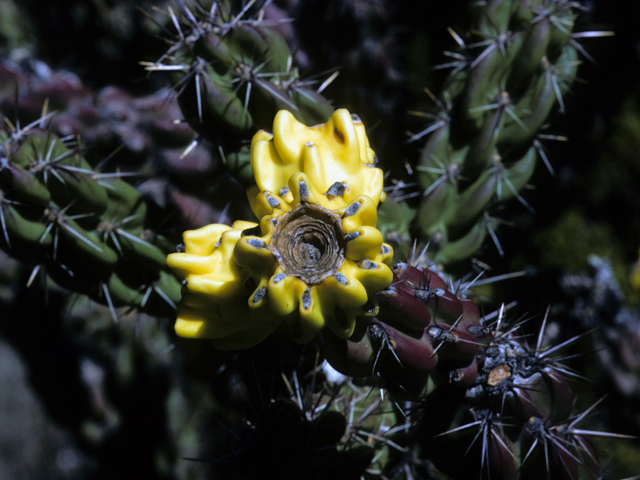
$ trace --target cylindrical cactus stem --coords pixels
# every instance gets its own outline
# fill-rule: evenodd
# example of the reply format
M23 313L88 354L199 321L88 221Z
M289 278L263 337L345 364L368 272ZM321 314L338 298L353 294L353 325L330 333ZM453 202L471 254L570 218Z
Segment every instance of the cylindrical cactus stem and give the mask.
M433 320L440 322L444 321L448 324L452 324L462 316L464 309L460 300L454 293L450 291L445 281L434 272L430 270L413 267L404 263L394 264L394 281L392 285L393 290L383 290L377 294L378 301L394 302L397 297L399 304L393 307L411 313L415 312L425 318L429 323ZM390 310L386 314L383 310L382 315L393 315ZM405 307L401 303L405 301L409 304Z
M600 468L594 447L587 437L598 433L575 427L595 406L578 415L573 414L574 396L563 367L556 364L550 354L558 348L546 349L541 347L542 332L538 338L538 345L533 349L523 343L523 336L514 334L517 328L511 327L507 331L498 321L492 334L493 339L474 359L475 378L473 384L466 384L465 402L451 403L458 388L453 384L441 384L423 399L424 412L417 427L426 440L421 444L422 454L428 454L438 468L453 478L486 478L532 480L542 478L562 480L599 478ZM446 453L453 449L466 451L465 455L454 463Z
M167 53L158 62L146 65L149 70L166 71L179 95L179 102L185 118L198 133L223 150L225 156L229 156L231 171L238 175L237 179L246 184L254 183L247 156L239 154L250 138L260 128L268 128L277 111L284 109L289 110L298 120L308 125L323 123L330 117L334 109L322 95L300 79L293 56L283 36L264 19L258 8L248 8L234 12L231 1L217 3L216 8L205 12L197 2L183 2L178 16L169 10L171 20L179 29Z
M506 337L499 337L486 349L480 360L478 385L469 391L469 397L490 404L494 409L498 409L505 415L525 421L533 415L550 422L559 422L568 418L573 408L573 393L566 377L558 370L553 361L523 347L517 340Z
M431 258L437 262L449 264L461 261L475 254L486 236L484 217L486 211L514 197L524 203L519 193L532 176L537 154L531 143L555 106L565 109L561 96L567 92L576 72L576 50L570 40L576 5L564 0L554 0L543 4L522 0L502 0L473 5L469 33L457 36L464 60L446 82L437 105L449 105L444 113L446 121L431 132L417 166L423 197L416 221L425 236L430 239ZM469 37L478 38L477 42L464 43Z
M148 225L146 205L139 192L121 179L104 177L93 171L77 147L68 145L49 131L33 126L27 129L13 132L0 131L2 164L0 176L2 237L0 243L7 253L41 268L62 286L77 292L87 294L112 308L126 306L161 315L171 315L179 297L179 283L163 263L167 252L146 239L145 229Z
M600 478L600 467L594 446L587 438L575 435L561 425L555 425L537 416L532 416L524 426L520 439L520 444L522 460L522 478L528 480L546 476L553 480L593 479Z
M391 286L378 292L376 296L379 308L374 320L364 317L357 320L356 335L341 341L327 333L323 335L324 342L323 350L329 363L343 373L370 375L378 371L386 388L399 398L414 399L424 394L431 375L438 381L454 382L462 387L473 385L477 376L477 366L476 357L492 339L491 333L483 323L476 305L471 299L457 297L448 287L445 281L433 271L397 263L393 268L394 276Z

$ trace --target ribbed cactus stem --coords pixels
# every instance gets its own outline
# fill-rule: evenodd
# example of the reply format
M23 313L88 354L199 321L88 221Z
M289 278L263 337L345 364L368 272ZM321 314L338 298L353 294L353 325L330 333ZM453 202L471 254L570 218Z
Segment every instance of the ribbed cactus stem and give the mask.
M518 0L499 0L470 6L473 22L468 31L455 36L461 50L459 63L448 78L437 101L442 110L433 125L427 128L430 133L417 166L419 183L424 193L416 222L430 242L431 257L436 261L447 264L458 262L475 254L492 226L487 226L484 220L487 212L499 204L515 198L528 207L520 193L533 174L537 155L534 143L536 135L555 107L564 110L563 97L575 76L577 65L577 52L571 40L575 4L564 0L533 2Z
M169 8L168 15L178 30L167 52L158 62L145 64L149 70L166 71L179 95L179 102L185 118L195 130L223 150L228 168L240 182L251 184L253 180L246 143L259 128L268 128L277 111L287 109L300 121L308 125L323 123L333 114L333 108L325 98L308 83L301 79L295 65L295 59L284 38L269 22L261 20L260 9L250 7L234 12L231 1L217 2L207 12L196 2L181 3L178 16Z
M2 233L0 244L8 253L25 262L35 265L34 273L42 269L62 286L87 295L110 306L115 316L115 308L124 306L162 315L170 315L179 297L179 284L163 263L167 253L146 238L147 206L139 192L121 179L102 175L93 171L76 146L69 145L47 130L40 129L37 125L9 132L0 129L1 145L0 192Z

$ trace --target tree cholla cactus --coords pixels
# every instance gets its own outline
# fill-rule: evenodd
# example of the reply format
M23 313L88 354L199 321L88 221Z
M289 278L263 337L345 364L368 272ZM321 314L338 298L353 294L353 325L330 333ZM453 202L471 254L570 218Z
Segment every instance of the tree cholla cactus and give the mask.
M423 191L417 222L425 236L431 240L431 255L437 262L452 263L466 259L476 251L497 223L488 213L491 208L515 197L530 209L519 193L532 176L541 144L537 135L556 104L564 111L563 96L568 90L577 72L579 46L571 36L579 3L565 0L533 1L494 0L470 5L473 22L468 35L450 31L458 43L459 51L450 53L452 72L438 97L433 96L439 110L428 115L434 120L411 140L429 135L417 165L417 179Z
M475 254L496 222L489 213L510 197L526 203L520 193L531 177L541 148L539 132L557 104L564 111L563 96L575 76L579 49L572 33L578 3L566 0L494 0L467 3L471 25L449 30L458 45L440 95L429 94L439 110L426 115L434 121L410 140L427 140L418 158L401 158L420 198L409 202L390 202L383 186L385 171L398 170L375 157L373 138L359 117L333 105L321 95L335 74L318 86L300 76L297 62L317 67L310 48L298 55L293 33L278 20L277 6L288 2L178 0L156 24L169 36L166 52L156 62L142 62L148 70L163 73L175 90L175 98L166 98L166 90L137 99L112 86L94 94L76 78L34 67L40 63L0 64L0 110L5 117L0 133L0 247L33 268L29 284L42 269L62 286L108 304L101 324L110 339L123 325L104 321L121 306L173 319L176 326L152 340L157 324L127 334L117 347L105 339L100 356L86 346L76 356L83 369L106 371L85 381L105 419L97 434L83 433L96 449L114 451L125 425L136 424L140 406L128 409L139 390L156 397L157 431L173 432L147 441L143 460L170 477L167 458L197 458L218 478L464 479L583 480L600 478L600 467L591 436L600 434L579 426L595 406L575 415L570 372L555 355L572 341L546 348L544 325L533 347L528 344L522 323L508 325L505 307L494 313L473 296L471 284L449 278L449 267ZM155 227L151 204L115 167L103 172L102 149L113 150L114 142L126 144L117 163L171 187L176 203L203 206L221 217L185 226L168 216L169 232L186 231L176 253ZM386 39L372 39L373 23L385 21L392 4L354 2L344 13L354 21L361 51L387 61ZM419 259L400 259L382 233L401 245L412 235L427 245ZM402 62L393 62L384 70L404 97ZM153 344L154 360L144 367L149 349L129 349L137 341ZM339 2L313 2L312 12L330 12ZM85 330L98 324L98 317L83 312ZM246 187L247 203L225 194ZM307 23L306 2L290 2ZM184 349L173 349L174 333L186 339ZM194 378L174 367L181 359ZM153 196L170 205L163 191ZM147 389L147 382L157 382L161 388ZM397 11L414 12L409 3ZM175 436L163 448L163 436ZM236 214L244 209L256 218Z

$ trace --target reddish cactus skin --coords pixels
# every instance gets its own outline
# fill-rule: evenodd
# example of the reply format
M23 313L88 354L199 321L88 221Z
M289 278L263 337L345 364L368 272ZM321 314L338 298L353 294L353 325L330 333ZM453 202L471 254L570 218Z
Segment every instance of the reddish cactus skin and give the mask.
M478 374L476 357L492 339L492 335L483 323L477 305L469 298L460 298L448 288L446 282L433 271L399 263L393 267L394 278L390 287L375 294L380 308L375 318L359 317L355 335L346 340L339 340L329 332L323 333L323 345L326 358L333 367L345 374L362 376L379 372L385 386L393 394L404 399L414 399L424 394L429 378L433 375L435 380L452 382L464 387L474 386Z

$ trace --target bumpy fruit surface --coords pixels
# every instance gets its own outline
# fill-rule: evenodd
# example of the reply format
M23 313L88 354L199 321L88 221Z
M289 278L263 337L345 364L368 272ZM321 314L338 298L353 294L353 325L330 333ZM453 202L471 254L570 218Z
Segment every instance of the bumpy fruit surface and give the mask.
M185 252L171 254L166 262L186 280L186 293L178 316L177 333L186 336L212 338L223 348L242 348L263 341L284 319L295 341L310 341L325 325L340 338L349 338L354 331L356 316L365 313L375 292L389 285L392 279L391 264L393 252L383 241L381 233L375 228L377 219L376 207L384 197L381 171L374 167L375 155L370 147L361 120L344 110L338 110L326 124L310 127L301 124L288 112L282 111L276 116L272 135L260 130L253 139L251 154L257 185L249 189L248 194L259 223L237 222L232 229L216 224L185 235Z

